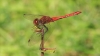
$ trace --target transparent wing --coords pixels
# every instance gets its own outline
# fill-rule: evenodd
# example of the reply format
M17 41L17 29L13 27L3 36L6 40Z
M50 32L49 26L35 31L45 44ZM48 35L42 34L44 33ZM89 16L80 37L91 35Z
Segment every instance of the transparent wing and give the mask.
M23 17L26 19L28 19L32 21L37 18L39 19L44 15L40 15L28 14L23 14Z
M27 42L28 42L29 47L33 47L37 50L39 50L41 47L41 33L40 32L36 32L37 28L34 27L33 30L34 30L30 36ZM47 44L46 42L49 42L47 41L51 38L44 35L44 45ZM46 52L48 51L46 50L54 52L55 50L55 48L45 48ZM44 46L44 47L45 47L46 46ZM35 48L36 47L38 48Z
M34 46L38 43L40 42L40 33L36 32L36 28L37 29L33 24L33 20L36 18L39 18L43 16L44 15L40 15L28 14L23 14L23 17L27 20L31 22L32 29L30 30L34 32L31 32L31 34L28 40L28 45L33 46Z
M30 36L28 40L28 44L32 46L37 44L37 42L39 46L40 45L41 39L41 34L43 33L39 32L40 29L35 28L33 34L31 35ZM44 37L44 44L49 38L48 37ZM44 36L45 36L45 35L44 34Z
M39 37L41 37L40 34L41 33L35 32L36 27L30 36L28 40L28 45L30 46L34 46L38 44L39 46L40 40L41 38Z

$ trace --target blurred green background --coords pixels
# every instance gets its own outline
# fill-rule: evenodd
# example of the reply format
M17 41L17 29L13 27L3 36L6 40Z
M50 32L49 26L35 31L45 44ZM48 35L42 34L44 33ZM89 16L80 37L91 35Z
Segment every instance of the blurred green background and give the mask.
M57 21L46 25L49 29L45 36L45 47L50 48L56 48L55 53L52 53L52 51L47 51L45 54L45 56L100 56L100 16L100 0L0 0L0 56L40 56L40 52L39 48L40 44L40 36L36 37L38 34L32 33L34 32L35 28L32 26L34 26L31 20L28 20L31 19L35 19L31 17L29 17L29 19L25 19L27 18L22 15L25 14L35 14L40 15L55 16L59 16L63 15L77 11L81 11L82 13L76 16L70 17L60 20ZM33 39L34 39L31 43L31 45L28 45L28 40L32 34L33 34Z

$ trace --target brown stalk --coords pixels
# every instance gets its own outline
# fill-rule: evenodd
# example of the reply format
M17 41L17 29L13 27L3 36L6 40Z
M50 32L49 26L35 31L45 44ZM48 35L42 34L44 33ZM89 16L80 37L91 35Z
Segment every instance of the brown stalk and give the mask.
M41 42L40 46L41 52L41 56L44 56L44 52L42 52L44 48L44 29L42 27L41 38Z

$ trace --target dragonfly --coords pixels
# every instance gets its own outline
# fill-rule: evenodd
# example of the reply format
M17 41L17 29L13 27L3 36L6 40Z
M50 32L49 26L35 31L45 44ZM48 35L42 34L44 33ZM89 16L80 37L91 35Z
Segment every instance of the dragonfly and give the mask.
M45 34L48 30L48 29L45 25L45 24L56 21L62 19L73 16L77 15L81 13L81 11L77 11L69 14L67 14L63 16L57 16L53 17L47 16L43 16L39 19L40 18L37 18L33 20L33 24L39 29L43 28L40 26L42 26L46 29L45 32Z
M33 21L34 26L35 25L37 29L34 31L37 32L41 33L43 31L40 29L44 28L45 30L44 31L44 35L48 30L48 26L47 28L45 24L49 23L62 19L73 16L77 15L81 13L81 11L77 11L75 12L71 12L73 13L66 14L62 16L56 16L52 17L48 16L40 15L42 17L38 18L35 18ZM27 41L30 42L30 39Z

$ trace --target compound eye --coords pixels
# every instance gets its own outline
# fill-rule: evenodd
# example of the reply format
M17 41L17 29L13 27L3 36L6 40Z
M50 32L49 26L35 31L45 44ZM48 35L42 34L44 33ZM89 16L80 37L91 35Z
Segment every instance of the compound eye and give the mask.
M35 23L37 24L38 22L36 19Z
M39 19L35 19L33 23L36 27L39 23L38 20Z

